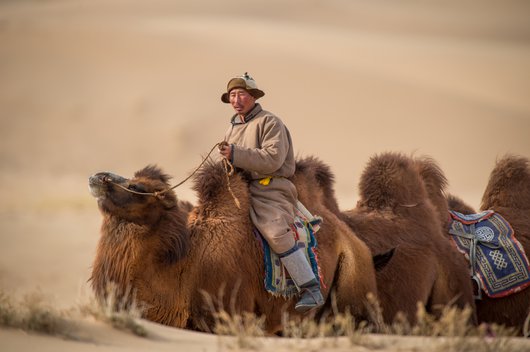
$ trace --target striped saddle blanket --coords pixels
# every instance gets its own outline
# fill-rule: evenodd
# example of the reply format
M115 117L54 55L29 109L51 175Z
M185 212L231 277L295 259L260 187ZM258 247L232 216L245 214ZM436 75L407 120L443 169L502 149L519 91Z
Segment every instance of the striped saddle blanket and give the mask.
M317 241L314 235L319 229L322 218L313 215L304 207L302 203L298 202L295 212L295 219L293 228L297 245L305 254L318 281L323 285L321 272L318 261L317 250ZM299 293L295 284L282 264L279 257L270 247L259 231L255 227L254 233L261 243L264 253L265 275L264 281L266 290L273 295L289 298Z
M450 210L451 221L449 227L449 231L458 250L466 256L470 263L471 275L479 287L479 294L476 298L481 299L480 288L490 297L503 297L519 291L530 285L529 261L520 242L516 238L513 230L509 223L499 214L489 210L478 214L466 215Z

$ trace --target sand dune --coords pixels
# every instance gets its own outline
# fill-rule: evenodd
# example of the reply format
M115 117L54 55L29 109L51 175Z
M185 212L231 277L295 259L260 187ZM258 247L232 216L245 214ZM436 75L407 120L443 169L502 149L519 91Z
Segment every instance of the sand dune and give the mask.
M342 208L350 208L356 203L358 179L369 157L384 150L430 156L439 162L450 182L450 191L477 208L495 159L509 152L530 157L530 5L524 1L305 1L299 0L258 2L201 0L192 2L160 0L148 1L7 1L0 4L0 230L0 289L18 294L39 288L56 299L57 305L67 307L75 303L80 291L85 290L98 237L100 216L87 190L87 176L104 169L128 176L149 163L158 164L178 182L189 174L214 144L222 139L232 110L218 99L229 77L248 71L266 93L262 105L282 117L290 128L298 155L316 155L330 165L336 176L336 191ZM54 339L1 330L0 346L9 340L11 350L29 350L37 344L54 351ZM176 191L181 199L196 200L189 182ZM144 350L132 340L116 348L131 350ZM188 349L209 351L214 342ZM94 347L76 344L78 351Z

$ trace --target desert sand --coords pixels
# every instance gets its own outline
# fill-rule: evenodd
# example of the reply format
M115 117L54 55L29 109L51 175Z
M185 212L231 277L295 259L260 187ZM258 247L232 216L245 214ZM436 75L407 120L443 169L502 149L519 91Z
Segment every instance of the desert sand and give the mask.
M377 1L326 0L218 1L123 0L1 1L0 7L0 290L17 297L37 290L47 295L58 308L69 308L90 290L87 284L98 238L101 216L87 188L87 177L99 171L111 171L128 177L147 164L158 164L178 182L190 174L214 144L222 139L233 111L219 100L229 78L248 71L267 94L259 102L282 118L290 130L298 156L314 155L330 165L336 177L336 192L342 209L352 208L357 200L357 182L366 162L373 154L389 151L432 156L449 177L449 191L477 208L496 158L508 153L530 157L530 3L521 0ZM194 333L145 323L155 337L145 340L93 323L81 321L89 338L73 341L8 329L0 329L0 351L54 351L117 350L124 351L161 350L211 351L225 349L214 335ZM190 182L176 189L180 199L196 201ZM402 350L414 349L404 342Z

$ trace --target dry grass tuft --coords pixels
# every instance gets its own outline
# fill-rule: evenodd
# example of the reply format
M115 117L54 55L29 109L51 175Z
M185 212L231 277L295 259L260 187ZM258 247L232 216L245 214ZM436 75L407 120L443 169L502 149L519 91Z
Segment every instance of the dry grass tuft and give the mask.
M15 325L15 321L16 317L15 309L10 299L4 292L0 291L0 326L11 327Z
M459 309L452 306L443 307L438 318L428 313L422 304L418 304L417 317L417 324L411 325L403 314L398 314L392 324L384 324L382 317L382 312L378 303L372 297L369 301L369 309L372 322L361 321L357 322L351 314L336 314L316 320L310 316L301 318L284 315L282 321L283 328L282 336L300 341L307 339L326 338L323 343L334 344L335 338L346 336L351 346L358 346L372 350L392 347L392 339L381 339L373 338L375 333L379 336L411 336L432 338L432 344L426 350L438 352L522 352L526 349L519 344L515 343L512 337L516 336L516 329L511 329L495 325L481 325L477 327L471 324L473 313L471 308ZM264 325L264 317L257 317L248 313L243 316L233 315L223 311L215 314L218 324L214 332L226 335L237 336L236 345L228 346L232 349L248 349L255 350L260 349L260 338L265 336Z
M426 336L439 336L458 337L469 336L472 332L472 325L470 324L474 310L468 307L462 309L452 306L447 306L443 307L440 318L437 319L426 311L424 306L418 303L417 308L417 324L411 328L409 335Z
M127 298L133 295L129 290L122 299L118 299L116 286L110 285L106 289L107 293L105 299L99 300L92 297L87 303L80 305L79 309L83 316L92 316L97 320L108 324L117 329L130 332L137 336L144 337L148 335L146 330L138 321L141 319L143 308L137 304L135 299L132 299L133 304L126 304Z
M38 292L26 295L21 301L16 302L4 292L0 291L0 326L19 329L72 339L76 340L76 318L90 316L111 326L118 329L131 332L135 335L143 337L147 336L147 331L138 321L141 315L141 310L134 305L126 308L122 305L116 303L116 298L112 291L105 302L98 302L92 297L88 303L82 304L75 308L64 311L59 311L53 307L45 296Z
M27 331L32 331L52 335L67 337L72 337L73 326L64 312L58 311L46 302L46 298L39 292L34 293L24 296L21 302L13 302L12 299L3 292L0 292L0 326L21 329Z
M253 314L245 313L242 315L230 315L225 311L221 311L214 315L216 322L214 333L221 335L228 335L236 337L235 341L232 341L226 345L230 349L258 350L262 348L262 343L258 337L265 337L264 326L264 317L257 317Z
M524 321L523 330L523 336L526 337L530 337L530 312L529 312Z

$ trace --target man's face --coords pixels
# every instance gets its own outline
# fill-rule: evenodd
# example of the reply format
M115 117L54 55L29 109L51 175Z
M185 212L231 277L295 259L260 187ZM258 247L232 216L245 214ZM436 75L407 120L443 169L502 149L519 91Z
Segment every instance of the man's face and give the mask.
M255 99L249 92L244 89L240 88L235 88L230 91L229 95L229 99L230 103L236 112L237 114L245 116L255 105Z

